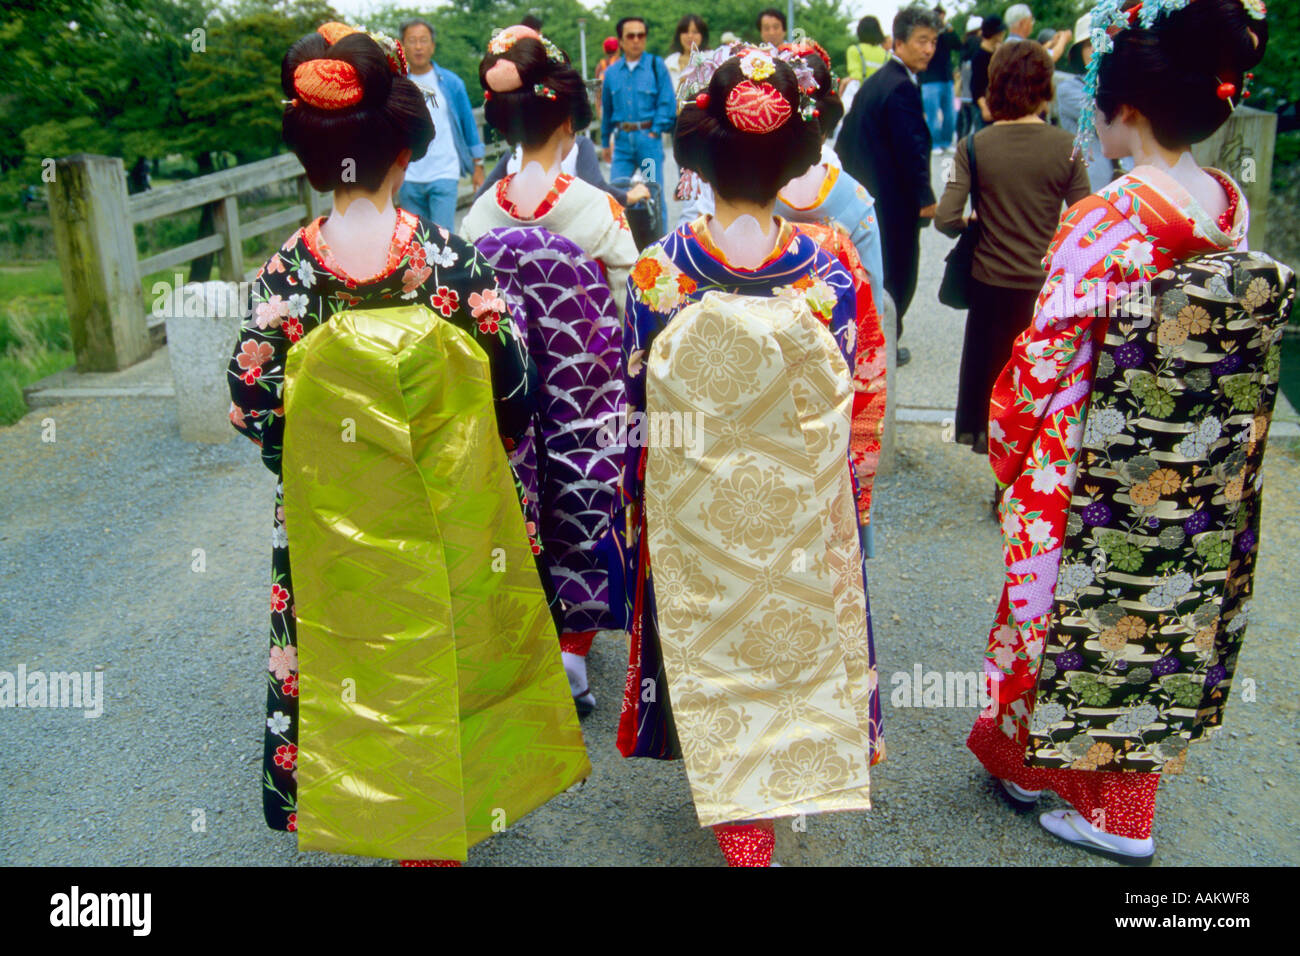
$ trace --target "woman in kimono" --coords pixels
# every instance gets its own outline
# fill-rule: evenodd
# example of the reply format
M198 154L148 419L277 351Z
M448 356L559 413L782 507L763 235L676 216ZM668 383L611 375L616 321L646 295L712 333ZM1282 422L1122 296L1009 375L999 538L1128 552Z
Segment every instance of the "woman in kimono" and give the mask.
M529 426L535 403L526 355L511 330L493 274L471 245L393 204L406 165L425 151L435 133L421 94L409 79L399 43L333 22L295 43L282 61L283 135L317 190L333 190L333 211L293 233L257 273L229 372L232 425L261 448L263 463L278 476L274 514L270 646L263 781L264 813L269 828L298 833L299 847L398 858L421 856L456 861L500 823L483 815L511 803L510 820L568 787L589 770L554 644L553 632L504 450ZM467 485L453 496L420 483L431 465ZM491 675L493 656L509 662L510 673ZM479 739L473 753L460 749L460 738ZM517 735L520 721L537 731Z
M985 657L994 705L976 721L967 744L1015 804L1031 807L1044 789L1054 790L1075 808L1041 814L1046 830L1085 849L1132 863L1150 862L1158 770L1178 771L1186 751L1157 743L1152 724L1174 722L1155 703L1116 714L1098 739L1079 732L1061 752L1045 743L1058 727L1081 726L1124 684L1116 699L1156 701L1177 682L1182 707L1214 688L1215 628L1220 614L1210 607L1195 640L1207 644L1195 678L1159 635L1176 633L1179 617L1153 609L1173 607L1221 546L1203 501L1241 500L1244 492L1201 487L1194 459L1220 438L1217 419L1196 420L1204 406L1183 410L1159 379L1223 346L1229 320L1186 300L1196 290L1172 290L1151 346L1132 341L1113 352L1115 336L1130 328L1114 318L1116 299L1169 269L1200 256L1245 248L1248 214L1243 191L1223 171L1198 167L1188 148L1223 125L1266 46L1267 27L1259 0L1147 1L1139 9L1108 0L1092 10L1094 51L1087 87L1095 92L1097 130L1107 158L1135 157L1135 169L1067 210L1043 260L1048 273L1030 325L1018 338L991 395L989 457L1001 490L999 506L1007 576ZM1159 427L1134 443L1159 449L1172 433L1178 448L1125 459L1099 437L1143 427L1113 407L1089 409L1094 380L1117 377ZM1085 587L1111 604L1095 612L1100 636L1067 648L1069 605ZM1113 460L1110 473L1142 480L1107 496L1104 483L1075 476ZM1206 387L1241 362L1239 355L1185 377ZM1092 535L1101 545L1078 562L1062 563L1063 547ZM1139 572L1164 581L1140 597L1132 593ZM1179 354L1180 344L1207 333L1216 343ZM1173 560L1146 569L1146 551L1173 553ZM1121 573L1111 584L1095 587L1113 567ZM1068 676L1066 691L1055 697L1049 692ZM1245 308L1264 310L1267 295ZM1077 144L1086 156L1087 128ZM1245 538L1235 544L1254 554ZM1232 633L1245 621L1226 623Z
M858 288L857 349L854 388L853 461L859 484L859 510L864 529L863 547L868 557L874 556L874 536L870 518L871 493L884 425L886 397L886 355L881 313L888 314L888 294L884 289L880 231L874 213L874 201L863 186L842 170L838 155L827 144L827 136L837 127L844 113L827 53L816 41L805 40L782 46L782 51L799 58L818 84L813 99L822 134L821 158L806 173L785 185L778 196L775 212L817 238L828 252L837 257L855 279Z
M546 38L523 26L514 26L495 34L479 67L487 121L522 152L520 172L505 176L476 201L462 224L462 234L488 252L488 244L509 256L538 257L546 243L539 230L571 240L602 272L589 280L600 286L602 295L583 295L581 305L571 296L571 286L585 280L558 281L552 271L532 289L515 291L545 311L533 319L525 333L542 378L542 398L535 430L520 451L536 460L537 479L531 493L540 512L542 562L548 566L561 603L560 645L575 704L583 716L596 706L587 681L586 660L595 634L611 627L607 575L595 546L606 534L617 482L617 449L599 443L609 417L618 415L623 408L618 325L627 275L638 254L621 207L609 194L561 169L577 132L587 127L593 117L584 82L567 57ZM555 315L582 311L568 329L555 329ZM596 302L612 303L613 310L604 315Z
M685 760L700 825L711 826L729 865L767 866L774 846L774 817L869 808L869 765L880 724L848 447L856 304L852 278L816 241L773 214L777 190L817 160L821 133L809 98L790 64L761 49L741 49L686 91L676 130L675 157L714 188L717 209L644 249L630 277L624 331L629 417L616 540L623 554L631 648L618 743L623 755Z
M781 47L801 59L812 72L817 84L814 100L822 134L821 159L802 176L785 185L778 197L776 213L796 223L804 222L835 223L848 233L870 278L873 295L879 300L884 294L881 235L874 213L874 200L862 185L843 171L838 155L827 144L827 138L843 118L844 106L836 90L837 83L831 70L829 54L815 41L805 40L795 44L787 44Z
M501 178L493 189L479 197L466 216L460 231L473 243L491 229L512 226L537 226L571 239L606 269L611 288L622 289L637 254L621 206L611 196L589 183L561 171L561 163L570 150L577 132L590 125L592 114L584 83L565 55L546 38L520 25L496 33L478 70L485 95L484 118L512 144L522 146L521 172Z

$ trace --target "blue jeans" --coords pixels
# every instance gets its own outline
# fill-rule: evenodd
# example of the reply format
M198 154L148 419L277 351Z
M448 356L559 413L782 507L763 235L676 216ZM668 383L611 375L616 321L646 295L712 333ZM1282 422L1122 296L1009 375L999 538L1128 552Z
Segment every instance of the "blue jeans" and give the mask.
M943 82L924 82L921 88L926 121L931 133L933 147L946 148L952 145L955 126L954 90L952 81Z
M647 130L625 131L616 129L613 135L614 146L611 167L611 181L630 178L639 169L654 199L658 234L662 232L665 210L661 180L663 175L664 157L661 134Z
M404 182L399 191L399 202L402 207L428 221L445 228L450 232L454 231L459 180L455 179L444 179L427 182Z

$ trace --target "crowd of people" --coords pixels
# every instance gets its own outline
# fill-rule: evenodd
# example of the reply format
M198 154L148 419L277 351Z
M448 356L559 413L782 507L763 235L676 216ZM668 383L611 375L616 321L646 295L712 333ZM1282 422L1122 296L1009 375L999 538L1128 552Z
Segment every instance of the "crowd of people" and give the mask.
M229 373L234 426L255 442L277 479L263 793L268 826L297 833L300 847L443 866L591 773L578 720L599 705L585 673L590 649L628 655L616 746L625 757L684 760L696 813L731 865L769 865L777 818L870 808L870 771L887 753L867 572L889 357L882 312L896 314L899 335L916 289L920 228L929 219L967 251L948 263L968 313L958 412L959 438L990 458L1007 576L983 657L991 701L966 743L1016 807L1032 807L1049 788L1072 806L1039 817L1057 838L1128 863L1149 863L1159 775L1182 770L1189 744L1221 724L1247 619L1259 536L1260 468L1277 380L1278 340L1295 296L1293 273L1247 245L1247 200L1229 174L1197 165L1188 149L1228 121L1268 43L1261 0L1102 0L1074 30L1038 34L1024 4L968 28L964 47L936 10L907 6L884 32L867 17L840 79L826 49L767 8L755 20L758 43L711 39L701 16L682 17L668 62L648 52L645 20L621 19L594 104L581 74L534 21L493 31L478 69L485 119L514 148L488 176L463 82L434 63L435 28L413 19L396 39L331 22L293 45L283 59L284 139L334 208L291 235L260 269ZM681 221L632 229L628 206L662 208L663 135L671 134ZM936 198L929 173L933 149L954 148L953 173ZM455 234L454 187L467 174L479 192ZM1057 68L1063 57L1085 71L1068 96Z

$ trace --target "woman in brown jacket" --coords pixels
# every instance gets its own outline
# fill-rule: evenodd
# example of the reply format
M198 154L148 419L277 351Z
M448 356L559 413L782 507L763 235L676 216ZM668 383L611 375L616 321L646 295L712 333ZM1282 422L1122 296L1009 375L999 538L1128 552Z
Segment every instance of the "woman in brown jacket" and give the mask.
M981 229L973 256L968 312L959 381L955 434L957 442L971 445L975 453L986 453L989 398L993 382L1009 358L1015 337L1029 324L1045 275L1041 261L1057 227L1063 203L1068 207L1091 193L1086 166L1071 157L1072 137L1062 129L1046 124L1040 115L1052 97L1053 61L1044 48L1034 41L1001 45L990 63L986 99L995 122L973 134L978 198L970 219L978 220ZM972 136L959 142L952 171L938 205L935 226L946 235L956 237L970 224L963 214L971 190L969 152Z

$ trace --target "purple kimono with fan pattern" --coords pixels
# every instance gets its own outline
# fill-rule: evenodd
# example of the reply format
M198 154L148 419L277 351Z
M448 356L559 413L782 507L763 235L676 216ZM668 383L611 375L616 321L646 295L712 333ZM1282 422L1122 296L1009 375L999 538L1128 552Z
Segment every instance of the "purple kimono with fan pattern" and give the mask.
M607 565L596 545L607 535L616 497L623 446L617 444L618 422L626 401L621 370L621 322L603 268L571 240L536 225L494 228L478 238L475 245L496 272L501 293L539 374L538 410L531 428L510 457L528 497L528 519L536 522L544 563L548 566L562 609L563 633L578 633L612 628Z

